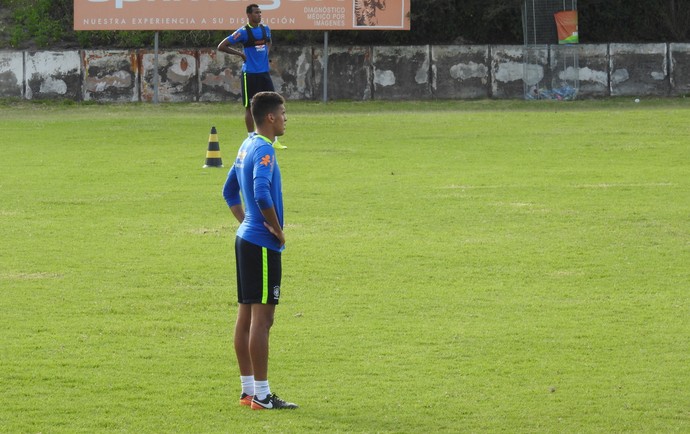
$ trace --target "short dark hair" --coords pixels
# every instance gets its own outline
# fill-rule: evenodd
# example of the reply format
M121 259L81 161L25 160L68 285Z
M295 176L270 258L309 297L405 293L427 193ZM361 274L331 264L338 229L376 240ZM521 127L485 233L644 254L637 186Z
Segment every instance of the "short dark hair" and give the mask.
M247 14L251 14L252 13L254 8L258 8L260 7L256 4L251 4L247 6L246 11Z
M270 91L263 91L254 95L251 102L251 113L256 125L262 125L267 114L275 112L279 106L285 103L284 98L278 93Z

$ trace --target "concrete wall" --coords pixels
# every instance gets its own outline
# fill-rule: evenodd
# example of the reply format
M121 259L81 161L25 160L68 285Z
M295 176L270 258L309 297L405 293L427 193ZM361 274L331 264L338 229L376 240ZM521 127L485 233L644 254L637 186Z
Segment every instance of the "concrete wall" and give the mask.
M199 51L199 101L239 101L241 98L241 86L238 78L241 70L241 63L237 57L225 55L214 50L209 49Z
M490 51L490 46L471 46L456 45L452 46L431 46L432 83L431 90L434 97L440 99L472 99L487 98L491 96Z
M605 97L610 95L609 76L609 57L607 45L585 45L577 45L578 55L578 62L579 94L588 97Z
M328 83L327 92L330 99L336 100L340 99L353 100L371 100L373 93L372 47L351 46L349 47L329 47L328 68ZM314 48L313 54L314 90L314 97L318 100L323 100L323 86L324 56L323 48Z
M525 52L522 46L493 46L490 60L491 82L491 93L493 97L501 99L522 98L524 93L524 84L531 88L544 78L545 69L548 56L548 48L542 48L530 49L531 62L525 66L524 61Z
M612 44L608 45L542 46L527 50L522 46L443 46L329 47L328 68L328 99L370 100L508 98L522 99L526 88L535 90L539 87L556 88L574 77L579 77L579 98L594 98L612 96L676 96L690 94L690 44ZM108 102L152 101L154 94L154 53L149 50L83 50L79 51L0 51L0 98L49 99L65 99ZM197 50L163 50L158 55L159 100L166 102L209 101L240 101L240 59L211 49ZM321 100L323 96L324 53L322 47L276 47L272 54L272 76L277 90L290 100ZM569 65L574 53L579 62Z
M82 60L79 51L65 51L63 52L38 52L26 53L25 58L23 74L25 78L25 98L30 99L53 99L58 98L63 99L80 100L82 93Z
M610 91L612 96L655 95L667 96L670 91L670 85L668 61L668 46L664 44L647 44L643 45L631 44L611 44L609 48L610 78Z
M4 97L19 98L24 98L24 52L9 52L5 51L0 53L0 95Z
M670 72L670 81L671 93L673 96L686 95L690 95L690 44L686 43L682 44L679 43L675 44L670 44L669 50L670 58L669 62Z
M120 51L86 50L82 52L82 58L84 74L82 89L82 98L86 101L119 102L135 102L140 100L140 86L138 62L136 51Z
M373 47L373 99L398 100L410 99L415 100L431 98L430 51L428 46L407 46L401 47L388 46L384 47Z

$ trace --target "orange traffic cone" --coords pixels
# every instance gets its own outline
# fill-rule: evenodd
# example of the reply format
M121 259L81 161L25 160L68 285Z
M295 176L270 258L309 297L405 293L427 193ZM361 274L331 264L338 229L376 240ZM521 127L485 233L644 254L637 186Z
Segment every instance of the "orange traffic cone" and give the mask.
M217 167L221 168L223 167L217 134L216 126L212 126L209 137L208 148L206 155L206 159L205 164L203 168L213 167Z

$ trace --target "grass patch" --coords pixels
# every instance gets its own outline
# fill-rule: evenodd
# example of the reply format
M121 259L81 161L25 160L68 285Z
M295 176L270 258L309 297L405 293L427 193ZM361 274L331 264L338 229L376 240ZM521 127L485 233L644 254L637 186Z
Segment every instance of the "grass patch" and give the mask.
M514 101L376 103L288 103L287 150L278 154L284 178L288 246L284 256L283 295L272 334L270 382L273 390L302 406L297 412L259 413L238 407L239 380L230 339L236 308L232 243L236 226L219 193L233 155L243 136L242 108L226 104L86 105L10 103L0 106L0 230L3 235L0 252L0 432L232 432L236 431L325 432L617 432L682 432L690 430L689 322L690 256L690 104L684 99L634 102L616 99L555 104ZM217 126L226 169L202 169L210 126Z

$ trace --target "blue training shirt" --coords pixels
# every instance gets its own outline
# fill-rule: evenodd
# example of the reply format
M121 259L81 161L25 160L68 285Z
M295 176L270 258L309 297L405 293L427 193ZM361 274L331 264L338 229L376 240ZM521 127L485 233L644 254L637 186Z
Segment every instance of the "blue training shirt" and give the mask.
M263 25L267 36L265 41L263 38L263 33L260 26L254 27L250 27L257 45L248 47L244 46L244 53L247 58L242 67L242 72L253 73L264 73L269 72L269 52L268 43L271 39L270 27ZM238 29L231 35L227 39L230 44L238 43L245 43L249 41L247 30L245 26Z
M223 196L228 206L233 206L244 202L245 217L237 232L237 236L251 243L277 251L285 250L279 241L264 225L265 219L259 210L274 207L281 227L283 227L283 205L281 176L272 142L267 138L258 134L254 134L243 142L239 150L235 161L229 172L223 188Z

